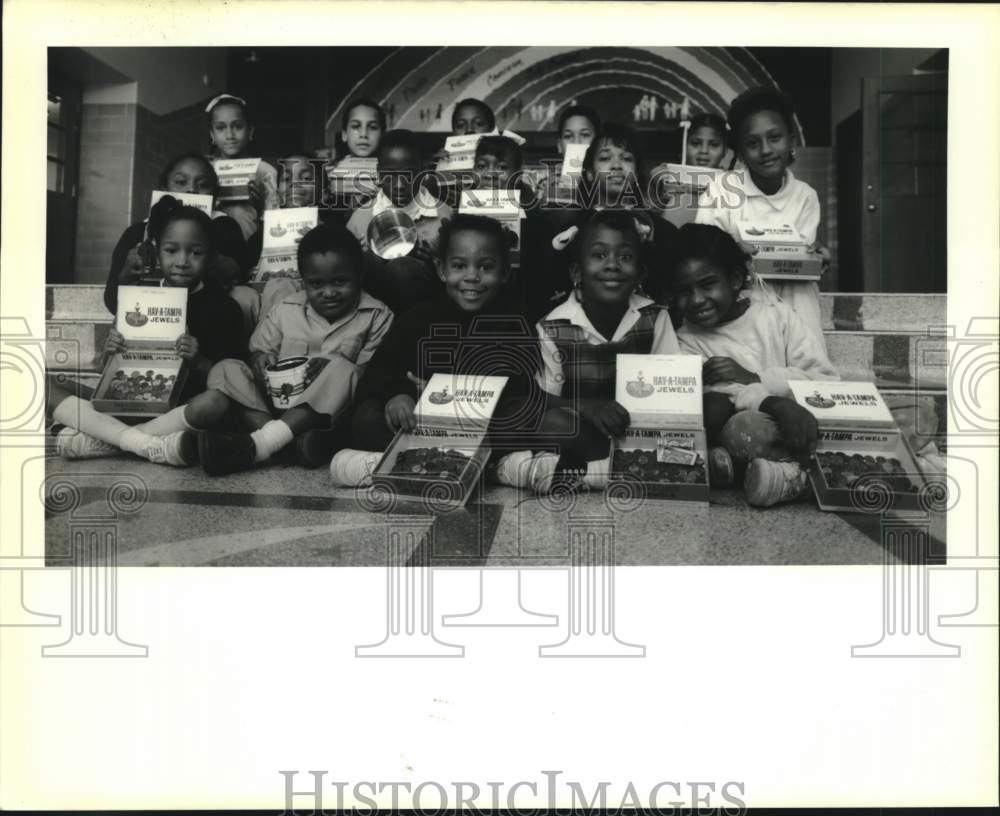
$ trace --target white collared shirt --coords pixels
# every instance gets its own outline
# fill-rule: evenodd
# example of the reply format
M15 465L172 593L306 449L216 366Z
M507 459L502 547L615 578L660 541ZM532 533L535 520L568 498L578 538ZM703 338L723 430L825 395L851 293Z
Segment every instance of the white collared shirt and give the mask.
M756 186L747 170L725 174L725 184L720 180L710 181L701 197L695 223L715 225L725 230L736 239L740 239L738 221L772 224L789 224L797 229L807 244L814 244L820 219L820 207L817 193L812 187L796 178L791 170L787 170L781 188L772 195L765 194Z
M564 376L561 360L562 356L554 342L546 333L541 324L548 320L566 320L582 329L589 344L598 345L618 342L632 329L641 317L640 309L655 303L650 299L633 293L629 299L628 307L612 337L608 339L597 330L587 316L582 304L573 293L561 304L548 313L537 326L539 338L542 367L536 378L540 387L548 393L558 397L561 393ZM654 330L653 349L662 354L680 353L680 348L667 311L663 309L657 317Z

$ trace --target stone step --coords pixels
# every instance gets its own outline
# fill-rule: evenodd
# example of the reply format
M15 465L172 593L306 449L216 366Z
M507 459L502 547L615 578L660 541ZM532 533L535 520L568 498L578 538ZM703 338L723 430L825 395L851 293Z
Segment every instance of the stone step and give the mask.
M113 317L108 311L103 300L104 286L88 284L54 284L46 286L46 318L52 320L79 320L100 322L111 321Z
M917 396L924 397L930 397L934 404L938 422L936 432L931 429L920 429L929 435L939 435L943 440L947 435L947 420L949 415L948 396L943 390L939 391L932 390L928 392L922 389L918 391L914 389L886 388L881 388L880 393L892 404L899 404L909 398Z
M947 296L943 294L820 293L820 305L824 330L859 331L878 331L926 333L929 327L942 327L947 321ZM111 319L103 302L104 286L99 284L53 284L47 286L47 317L55 319L71 318L100 320ZM259 288L263 285L253 284Z
M823 325L831 360L844 378L873 381L884 387L943 389L947 382L947 352L943 336L929 336L929 332L941 332L947 320L947 296L934 294L820 293L820 303ZM47 286L47 367L54 371L97 371L101 361L101 351L113 321L103 304L103 285L58 285Z
M48 320L46 324L46 368L51 371L95 371L99 370L103 348L112 325L110 320L100 322L77 320Z
M825 331L854 331L926 334L929 329L943 327L947 320L947 296L942 294L877 294L855 293L820 293L820 304L822 324ZM54 284L47 286L47 318L57 320L75 319L102 322L112 319L103 302L104 285L80 284Z
M55 374L55 380L57 384L63 385L72 391L76 391L82 398L89 399L96 388L100 380L101 372L73 372L71 373L61 372Z
M947 342L944 336L922 336L915 334L888 334L861 332L824 332L830 359L843 379L875 382L881 389L896 388L919 389L929 391L946 389L948 382L948 355Z
M823 330L926 334L930 331L941 333L947 321L947 296L943 294L876 294L854 293L820 293L820 305Z

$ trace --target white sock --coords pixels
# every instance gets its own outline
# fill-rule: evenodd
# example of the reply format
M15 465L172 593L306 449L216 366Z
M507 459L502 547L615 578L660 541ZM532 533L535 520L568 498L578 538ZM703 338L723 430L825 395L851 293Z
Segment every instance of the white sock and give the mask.
M587 472L584 478L584 483L591 487L603 487L607 485L609 479L610 465L610 456L604 459L591 461L587 463Z
M288 425L281 420L270 420L260 429L251 433L251 437L254 442L256 449L255 462L262 462L291 442L294 437L292 431Z
M53 419L57 422L80 431L107 443L124 448L120 440L124 432L131 430L127 425L113 416L96 411L90 403L75 396L68 396L53 410Z
M143 458L147 458L146 451L149 445L154 443L155 438L136 427L127 427L120 436L117 444L121 449Z
M519 487L526 486L518 476L524 476L526 472L523 467L534 457L532 451L517 451L505 455L498 460L495 467L497 482L510 486Z
M163 436L180 431L192 431L196 429L187 422L185 412L185 406L181 405L166 413L134 427L151 436Z

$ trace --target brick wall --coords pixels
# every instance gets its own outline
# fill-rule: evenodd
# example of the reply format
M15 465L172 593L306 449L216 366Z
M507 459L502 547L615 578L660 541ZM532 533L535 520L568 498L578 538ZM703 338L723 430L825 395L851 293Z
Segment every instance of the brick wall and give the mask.
M84 104L82 110L77 231L74 281L80 283L97 283L106 280L112 251L121 233L130 224L131 204L131 181L135 142L136 104Z
M101 283L106 280L112 252L123 231L131 224L147 215L150 196L166 163L173 155L189 150L205 151L207 144L203 111L205 103L201 102L165 116L158 116L137 104L84 104L82 114L77 232L73 281L79 283Z
M204 103L200 102L164 116L158 116L140 105L137 110L135 150L135 167L132 189L132 222L144 218L148 213L149 199L167 162L175 155L192 150L206 152L208 140L204 114Z

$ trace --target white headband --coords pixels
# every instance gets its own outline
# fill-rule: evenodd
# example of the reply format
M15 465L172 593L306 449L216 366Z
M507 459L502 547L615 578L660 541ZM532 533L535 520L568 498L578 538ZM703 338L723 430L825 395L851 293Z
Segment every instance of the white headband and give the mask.
M245 100L239 97L229 94L224 93L213 98L208 104L205 110L206 113L210 113L217 105L225 101L233 101L239 104L245 109L247 105Z

